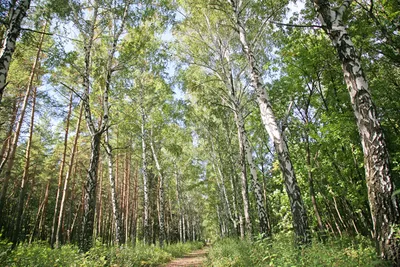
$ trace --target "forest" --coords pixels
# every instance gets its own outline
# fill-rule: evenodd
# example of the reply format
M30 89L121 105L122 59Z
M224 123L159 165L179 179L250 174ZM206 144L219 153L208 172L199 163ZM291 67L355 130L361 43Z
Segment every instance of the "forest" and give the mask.
M207 243L207 255L202 266L400 266L400 8L399 0L19 0L0 0L0 266L158 266L201 248Z

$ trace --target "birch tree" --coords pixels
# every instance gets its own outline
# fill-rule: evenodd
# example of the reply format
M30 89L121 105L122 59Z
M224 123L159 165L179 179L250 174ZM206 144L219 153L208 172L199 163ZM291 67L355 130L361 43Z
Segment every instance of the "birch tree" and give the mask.
M368 190L368 194L369 202L373 224L374 235L379 255L394 262L399 262L400 258L399 246L395 240L393 229L393 225L399 222L398 209L397 205L391 198L394 188L389 164L390 160L386 143L382 128L379 120L376 108L372 99L369 86L363 70L361 60L353 43L344 23L343 18L345 12L350 6L352 1L347 0L341 5L337 7L333 7L328 0L315 0L313 2L320 21L326 33L332 41L341 62L345 81L348 89L361 140L364 156L365 173Z
M265 128L274 144L275 148L283 175L287 193L289 197L292 215L294 232L298 243L310 243L307 214L303 202L293 166L284 134L278 125L278 121L274 114L273 110L263 83L261 74L256 57L253 50L253 45L255 40L249 41L246 27L244 17L247 8L241 0L230 0L229 3L232 9L232 18L235 28L238 33L243 52L246 56L251 79L251 83L256 92L257 100L260 109L261 119ZM270 16L276 15L272 13L268 16L264 17L264 20L268 20Z
M0 51L0 103L1 103L4 91L7 85L7 76L13 54L15 50L16 46L16 41L20 34L22 21L26 16L27 11L30 6L31 0L21 0L17 5L15 1L16 6L12 6L10 9L10 14L8 14L9 20L9 24L7 28L5 40L3 41L1 50Z

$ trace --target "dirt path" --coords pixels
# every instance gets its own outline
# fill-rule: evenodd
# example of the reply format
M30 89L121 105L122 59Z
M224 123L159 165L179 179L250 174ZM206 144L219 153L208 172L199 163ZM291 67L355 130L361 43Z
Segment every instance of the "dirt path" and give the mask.
M168 263L165 267L183 267L181 266L190 267L201 267L203 263L206 259L206 256L208 252L208 247L206 247L200 250L194 251L188 254L181 258L176 259Z

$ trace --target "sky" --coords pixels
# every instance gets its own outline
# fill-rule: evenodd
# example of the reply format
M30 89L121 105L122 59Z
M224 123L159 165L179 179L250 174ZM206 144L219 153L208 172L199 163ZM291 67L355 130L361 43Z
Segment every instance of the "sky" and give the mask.
M72 22L62 27L64 32L63 34L69 38L55 37L61 39L65 44L64 48L67 53L74 50L74 45L72 39L77 39L79 32L74 26ZM304 1L298 1L294 2L290 2L288 6L289 8L288 16L284 20L284 22L287 22L294 12L299 12L305 5ZM166 31L160 36L163 41L168 42L173 42L174 38L171 31L171 27L168 27ZM167 72L170 77L173 77L175 74L176 64L172 59L167 66ZM184 93L177 87L179 86L174 86L173 90L174 92L174 99L179 100L184 99ZM179 20L183 18L180 11L176 13L176 19Z

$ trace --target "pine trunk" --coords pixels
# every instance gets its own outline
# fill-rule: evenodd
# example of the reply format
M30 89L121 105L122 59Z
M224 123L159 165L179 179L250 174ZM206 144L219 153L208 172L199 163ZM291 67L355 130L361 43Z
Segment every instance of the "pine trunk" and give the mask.
M7 164L0 197L0 214L3 214L3 210L5 203L8 187L11 176L11 172L13 167L18 143L20 135L20 133L29 99L33 87L33 83L36 76L36 73L42 51L42 47L44 39L44 34L42 34L39 41L38 50L30 73L29 80L20 112L20 116L16 127L13 140L11 145L9 157L4 159L0 166L5 166L7 162ZM47 20L43 29L44 31L47 25ZM0 77L1 75L1 62L0 64ZM2 225L0 219L0 230ZM0 169L0 173L3 171ZM11 55L10 58L11 61Z
M40 221L42 212L41 212L44 207L45 201L48 196L48 191L50 182L48 180L44 195L43 200L41 200L36 215L33 225L33 230L32 228L31 233L29 239L29 243L30 245L33 241L37 228L38 225Z
M72 149L68 165L68 168L64 182L63 190L61 199L60 204L60 206L58 218L57 229L55 235L55 247L59 248L60 242L60 233L61 231L64 214L64 210L67 193L69 181L72 175L74 159L77 151L77 145L79 137L81 121L82 121L83 107L83 102L80 107L78 120L77 121L74 140Z
M64 146L63 151L60 168L58 178L58 183L56 196L55 207L53 218L51 234L51 241L50 243L52 248L54 246L56 230L56 224L58 212L62 182L64 171L66 156L68 141L69 127L72 108L73 92L70 92L69 107L67 115L66 122L64 138Z
M134 193L132 209L132 221L131 240L133 246L137 245L136 244L137 234L137 217L138 197L138 165L136 164L135 174L134 179L133 189Z
M131 164L130 157L130 153L128 157L128 152L126 152L125 159L125 172L127 184L126 185L126 198L125 203L126 201L125 208L125 212L124 210L125 216L125 242L128 242L129 234L129 212L130 204L129 206L130 200L130 162Z
M16 222L15 231L13 235L13 249L17 245L20 240L19 239L20 234L22 226L22 216L24 208L24 201L26 190L26 185L28 181L30 162L31 158L30 157L31 154L32 140L34 125L35 110L36 102L37 89L36 86L33 90L31 116L30 120L29 133L26 150L25 157L25 163L23 172L22 176L20 189L18 201L17 216Z

